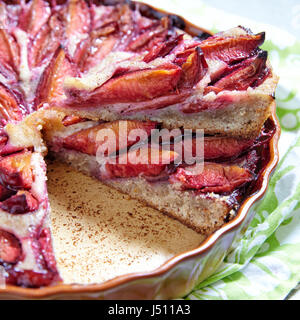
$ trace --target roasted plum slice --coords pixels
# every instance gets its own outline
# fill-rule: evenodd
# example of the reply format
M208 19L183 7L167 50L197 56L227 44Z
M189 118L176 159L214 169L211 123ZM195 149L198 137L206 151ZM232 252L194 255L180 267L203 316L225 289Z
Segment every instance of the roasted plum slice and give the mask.
M220 90L245 90L249 87L253 87L254 85L258 85L259 83L267 73L266 71L267 51L261 51L252 57L245 60L240 63L234 67L234 71L223 77L219 80L213 84L213 88L217 88L217 92Z
M117 31L118 30L118 26L116 21L115 23L114 21L112 22L107 23L109 24L104 25L97 29L92 32L92 36L95 37L99 38L102 37L106 37L111 34Z
M17 121L22 119L25 112L25 110L23 106L19 100L17 93L12 91L8 87L3 84L0 83L0 118L7 120L7 121L12 120L17 120Z
M123 178L136 177L142 175L142 176L151 177L159 176L167 167L170 164L175 161L178 156L176 152L164 150L160 148L154 149L146 145L135 150L131 150L118 156L117 158L113 158L114 162L109 159L102 170L102 176L109 179L112 178Z
M32 170L31 159L32 153L29 151L26 151L10 155L0 158L0 184L5 187L11 190L30 189L32 185L33 181L33 174Z
M92 92L81 92L72 88L70 88L68 92L71 97L75 99L76 103L82 100L90 104L98 104L100 100L103 103L126 102L149 100L174 92L181 76L182 70L174 64L169 64L167 65L151 69L147 69L130 72L120 76L111 79Z
M33 0L27 4L22 3L22 12L19 19L19 27L26 31L30 36L32 38L34 38L41 28L48 20L51 14L51 10L48 2L43 0Z
M189 52L188 56L185 62L181 66L183 74L179 83L179 87L182 88L191 88L199 82L203 77L206 73L208 68L206 61L200 47L197 47L192 49L188 50Z
M0 229L0 264L6 263L7 264L13 264L17 263L22 254L22 249L20 241L18 240L16 236L9 232L4 230Z
M58 102L64 99L64 85L63 85L65 77L69 75L75 75L75 68L69 59L66 55L65 51L59 47L53 57L52 60L46 69L41 77L40 81L38 85L36 94L35 103L36 108L39 108L44 103L49 103L53 101Z
M76 150L91 155L96 155L101 145L107 144L107 140L110 136L110 132L114 134L111 149L112 149L111 153L114 153L122 149L129 147L138 142L140 138L146 139L151 134L151 130L156 128L156 123L151 121L124 120L102 123L90 128L81 130L63 139L63 146L68 149ZM107 150L102 150L108 153L111 147L108 146ZM133 130L138 130L136 135L133 136L134 132ZM139 137L140 132L145 136ZM100 134L102 130L103 135Z
M89 7L86 1L82 0L70 0L68 3L67 13L66 20L66 45L67 51L71 58L77 61L76 56L81 57L82 53L80 53L81 50L85 50L84 45L84 40L87 39L91 30L91 26L92 21L91 14Z
M12 196L1 203L0 204L0 208L3 210L12 214L23 214L36 211L38 208L39 204L37 200L30 192L26 191L18 191L17 194Z
M234 36L227 36L224 32L215 35L205 40L200 43L200 47L204 54L205 58L210 59L216 60L220 60L226 63L231 63L235 61L244 59L249 57L254 50L264 42L265 38L265 34L264 32L257 34L252 34L249 32L246 34L242 34Z
M0 63L0 82L1 82L5 85L9 86L13 86L18 84L19 78L17 73L14 68L10 65L5 63ZM1 62L1 57L0 60Z
M209 192L222 193L229 193L249 182L253 180L253 174L248 170L235 165L227 165L216 163L204 162L203 166L196 165L188 168L177 168L176 172L170 176L169 181L174 184L178 185L179 188L183 190L192 189L198 190L200 192L205 193Z
M253 142L253 139L243 139L227 137L210 137L204 137L204 159L220 159L237 157L248 148L252 146Z
M173 144L171 144L171 149L177 152L182 154L184 160L189 161L188 156L196 157L197 153L197 147L203 147L203 155L202 155L205 160L220 159L222 160L236 158L242 153L253 145L255 139L245 139L229 137L207 136L199 138L191 136L184 136L179 139L175 140ZM200 143L203 145L198 146L196 145Z
M87 71L91 68L96 66L102 60L112 51L118 41L116 37L113 35L102 36L102 31L98 30L94 30L91 34L89 41L90 41L90 45L85 51L81 50L82 59L77 62L79 66L81 71Z
M92 26L92 30L87 40L82 45L81 49L77 55L77 59L80 70L84 72L97 65L111 52L119 50L118 46L120 43L125 41L125 36L122 32L122 22L124 18L122 15L123 11L127 12L127 6L115 6L103 7L101 11L97 10L95 5L91 3ZM82 59L78 59L80 55Z
M148 63L159 57L164 57L170 53L178 44L182 39L184 35L168 35L167 39L164 41L157 42L150 48L148 53L145 56L143 60L144 62Z
M2 28L0 28L0 63L5 65L9 65L10 66L16 71L18 70L20 62L20 56L19 47L16 41L13 36L8 33L6 29Z
M66 115L62 120L62 124L66 127L74 124L86 121L87 120L78 116L72 115Z
M39 31L31 42L29 49L29 62L31 67L37 67L43 65L47 65L52 58L59 46L63 38L65 28L63 18L60 13L61 12L56 12L49 18L48 22L41 27Z
M136 35L130 43L129 42L128 49L130 51L138 51L142 52L154 46L156 42L161 44L165 40L168 33L169 25L169 21L168 17L163 17L159 22L154 24L152 27L148 28L142 32L138 35Z

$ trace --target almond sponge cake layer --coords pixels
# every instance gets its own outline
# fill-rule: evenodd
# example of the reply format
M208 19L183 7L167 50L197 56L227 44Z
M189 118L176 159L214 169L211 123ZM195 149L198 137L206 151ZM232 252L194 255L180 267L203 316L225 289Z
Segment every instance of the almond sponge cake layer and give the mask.
M202 234L207 236L222 226L226 221L230 220L231 211L232 209L227 201L229 197L221 197L213 193L205 195L196 195L191 191L175 191L173 187L168 183L151 184L142 178L133 178L126 181L108 181L107 184L122 192L128 194L133 198L141 200L171 217L177 219L185 225ZM232 210L232 216L234 216L234 212Z

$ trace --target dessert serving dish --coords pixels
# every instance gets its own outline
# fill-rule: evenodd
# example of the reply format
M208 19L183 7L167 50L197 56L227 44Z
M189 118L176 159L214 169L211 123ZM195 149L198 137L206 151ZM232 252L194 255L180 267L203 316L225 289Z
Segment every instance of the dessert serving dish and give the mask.
M29 299L166 299L182 297L217 270L235 242L241 238L253 216L253 204L265 194L270 176L278 161L278 142L280 131L275 105L275 89L278 80L267 58L267 52L260 48L266 35L240 26L213 35L178 16L153 8L140 2L71 0L67 1L32 0L28 1L0 1L0 122L0 298Z

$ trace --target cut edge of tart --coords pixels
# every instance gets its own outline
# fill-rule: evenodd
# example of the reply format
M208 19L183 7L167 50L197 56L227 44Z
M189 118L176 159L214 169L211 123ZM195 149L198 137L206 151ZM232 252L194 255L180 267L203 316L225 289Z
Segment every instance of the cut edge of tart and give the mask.
M104 152L108 150L101 135L101 129L112 129L118 133L122 124L126 124L128 128L154 128L159 125L154 122L134 120L118 120L111 122L84 120L72 124L68 123L63 124L65 118L61 112L61 122L55 116L54 123L54 130L50 120L46 122L48 126L44 128L44 135L51 155L55 158L68 164L78 170L97 179L106 184L165 213L206 236L217 230L220 226L234 217L237 209L245 197L251 190L251 186L255 181L267 156L266 145L274 133L274 128L269 120L257 139L239 139L230 137L214 136L206 136L199 142L203 144L203 157L204 162L198 174L197 166L184 162L187 158L178 164L174 162L182 149L183 153L191 149L191 157L196 155L196 139L191 137L191 143L187 144L190 138L178 137L167 146L154 142L157 137L149 132L144 141L139 141L135 144L125 140L124 148L104 159L99 156L99 151L105 144ZM156 151L158 155L158 162L142 161L145 155L149 160ZM117 143L120 149L121 145Z

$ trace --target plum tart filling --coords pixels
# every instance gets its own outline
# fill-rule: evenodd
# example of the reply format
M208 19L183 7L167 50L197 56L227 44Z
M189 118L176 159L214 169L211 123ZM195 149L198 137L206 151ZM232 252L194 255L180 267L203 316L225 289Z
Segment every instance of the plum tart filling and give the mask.
M222 195L228 195L232 193L244 195L246 187L255 181L260 171L262 164L267 161L265 148L268 148L268 143L274 133L274 125L271 121L267 121L260 135L255 139L242 139L218 136L204 136L202 140L197 140L195 134L188 136L180 136L181 129L177 136L171 138L168 144L156 138L161 128L159 123L148 121L124 120L100 123L86 120L75 124L67 123L61 131L55 131L48 142L50 150L55 154L70 153L76 158L76 154L86 154L93 164L89 169L83 167L83 170L103 181L123 179L137 177L144 178L149 183L167 182L173 188L177 190L193 190L197 194L205 194L214 193ZM143 139L131 138L131 130L144 130ZM116 138L108 141L104 135L108 132L105 130L112 130ZM201 143L203 151L197 158L197 144ZM203 166L197 172L197 167L200 162ZM105 159L97 156L104 153ZM150 156L156 153L157 159ZM121 131L124 124L126 131ZM190 164L191 159L197 163ZM123 138L120 134L124 134ZM111 144L114 148L110 148Z

